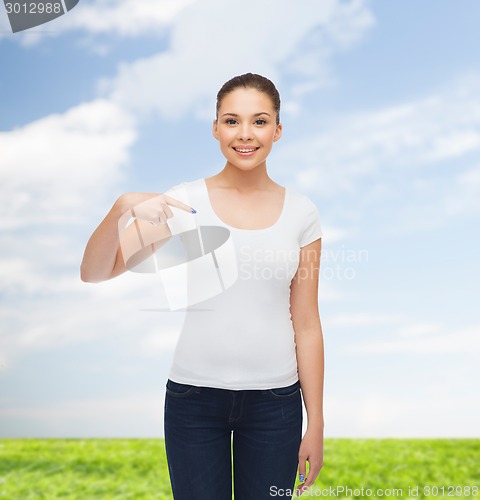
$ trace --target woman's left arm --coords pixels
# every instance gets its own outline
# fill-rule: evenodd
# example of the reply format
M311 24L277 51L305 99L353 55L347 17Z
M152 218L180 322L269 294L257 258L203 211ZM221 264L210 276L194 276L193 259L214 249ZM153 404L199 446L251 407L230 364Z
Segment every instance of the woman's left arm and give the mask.
M306 477L306 461L309 461L309 471L304 483L299 488L299 495L312 485L323 466L324 425L323 410L324 359L324 348L323 337L318 307L318 294L321 248L321 238L301 248L299 266L295 276L292 280L290 296L290 310L295 336L298 371L302 393L307 413L308 424L299 451L299 473Z

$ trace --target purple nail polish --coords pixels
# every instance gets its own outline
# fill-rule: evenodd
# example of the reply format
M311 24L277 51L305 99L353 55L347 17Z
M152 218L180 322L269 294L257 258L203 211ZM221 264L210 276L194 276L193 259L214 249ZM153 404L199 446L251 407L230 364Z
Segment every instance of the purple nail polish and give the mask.
M193 213L197 213L196 210L195 211L192 207L191 212Z

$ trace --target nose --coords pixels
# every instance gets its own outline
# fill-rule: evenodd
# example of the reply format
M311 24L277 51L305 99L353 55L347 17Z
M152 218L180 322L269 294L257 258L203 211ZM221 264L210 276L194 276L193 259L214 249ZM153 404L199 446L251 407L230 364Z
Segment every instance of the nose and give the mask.
M238 132L238 139L241 141L248 141L253 139L253 132L249 123L244 123L239 127Z

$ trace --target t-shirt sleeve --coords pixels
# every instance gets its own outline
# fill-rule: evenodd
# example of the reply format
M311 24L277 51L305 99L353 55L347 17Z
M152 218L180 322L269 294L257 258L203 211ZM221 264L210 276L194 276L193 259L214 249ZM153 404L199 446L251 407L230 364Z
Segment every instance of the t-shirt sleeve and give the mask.
M311 200L307 198L307 208L305 218L304 216L303 229L300 238L300 247L303 247L322 237L323 232L322 231L320 220L320 215L317 207Z

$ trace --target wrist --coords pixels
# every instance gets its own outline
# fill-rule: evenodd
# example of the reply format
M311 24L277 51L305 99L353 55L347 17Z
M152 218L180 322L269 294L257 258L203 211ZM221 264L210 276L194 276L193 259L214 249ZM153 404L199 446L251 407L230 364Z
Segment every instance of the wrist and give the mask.
M324 423L323 419L313 419L307 421L307 429L311 429L313 431L322 432L323 434L324 428Z

